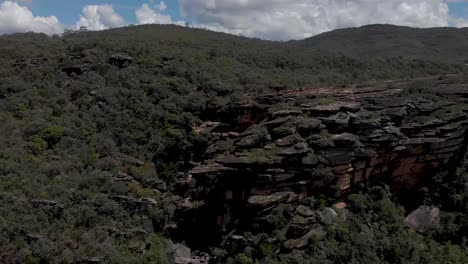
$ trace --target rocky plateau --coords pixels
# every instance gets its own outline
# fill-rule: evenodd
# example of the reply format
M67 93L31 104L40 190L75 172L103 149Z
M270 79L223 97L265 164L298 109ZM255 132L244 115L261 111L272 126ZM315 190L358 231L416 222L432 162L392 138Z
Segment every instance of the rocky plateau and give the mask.
M361 190L380 183L388 184L394 192L411 192L417 190L435 173L457 163L465 148L468 125L466 104L468 93L465 80L457 76L443 76L431 78L368 83L341 88L308 88L258 96L246 96L245 100L234 105L226 112L219 111L213 106L204 123L194 130L208 136L209 144L203 157L192 162L194 167L189 171L181 174L177 187L179 195L186 199L179 205L178 213L181 220L178 224L179 235L189 242L189 237L218 244L221 235L226 235L260 221L263 215L282 204L292 204L299 206L288 233L292 235L285 248L300 248L304 240L322 234L320 230L309 229L314 222L334 221L340 210L346 207L346 198L349 193ZM307 197L321 195L336 198L335 209L327 208L319 212L314 212L301 205Z

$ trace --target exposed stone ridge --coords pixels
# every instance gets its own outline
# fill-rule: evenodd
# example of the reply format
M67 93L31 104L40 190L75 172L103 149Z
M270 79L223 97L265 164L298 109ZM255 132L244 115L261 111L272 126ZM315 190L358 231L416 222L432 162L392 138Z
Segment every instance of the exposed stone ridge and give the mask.
M211 210L218 224L227 227L248 210L258 213L272 208L275 204L294 199L300 203L301 199L311 194L326 193L341 197L351 190L360 188L372 182L384 181L396 189L418 189L423 180L457 159L459 152L466 142L468 123L465 99L468 95L468 88L461 84L457 85L455 80L432 79L433 86L413 88L421 81L387 82L333 90L324 88L290 91L276 96L268 95L257 99L265 110L263 115L255 114L256 120L260 116L266 117L241 131L233 124L225 124L212 121L197 128L199 133L208 132L209 144L203 164L190 170L180 182L187 185L188 192L181 194L191 199L203 201ZM224 131L217 131L217 127L223 127ZM242 111L243 119L248 113ZM230 126L233 131L225 131Z

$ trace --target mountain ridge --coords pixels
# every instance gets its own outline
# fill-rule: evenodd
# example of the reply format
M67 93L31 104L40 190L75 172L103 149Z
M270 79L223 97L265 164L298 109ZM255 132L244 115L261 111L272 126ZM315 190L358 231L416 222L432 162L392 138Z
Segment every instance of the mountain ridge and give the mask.
M320 34L300 41L290 42L291 44L341 54L347 56L363 58L380 57L397 57L402 56L415 59L430 59L443 61L460 62L468 61L468 51L464 48L468 43L468 28L455 28L447 27L425 28L416 28L401 26L382 24L375 24L359 27L338 29Z
M140 31L149 29L160 36L169 37L169 40L177 40L180 34L186 35L180 40L196 41L203 37L215 42L226 40L237 43L250 42L256 45L277 45L283 47L299 47L325 53L339 55L361 59L389 58L402 57L413 59L431 60L452 63L465 63L468 59L468 50L464 48L468 45L468 28L441 27L425 28L418 28L387 24L371 24L362 26L336 29L300 40L291 40L286 42L266 40L252 37L248 37L213 31L201 28L190 28L174 25L161 25L151 24L108 29L101 31L76 31L65 35L62 37L71 37L84 34L89 37L100 35L116 36L122 33L136 34ZM17 33L0 36L0 41L10 39L23 38L31 33Z

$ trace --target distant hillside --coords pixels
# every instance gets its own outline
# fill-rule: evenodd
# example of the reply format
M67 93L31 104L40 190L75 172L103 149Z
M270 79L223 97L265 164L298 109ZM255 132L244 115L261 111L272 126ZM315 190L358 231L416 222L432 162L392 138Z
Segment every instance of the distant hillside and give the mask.
M347 83L358 83L370 80L383 79L405 78L458 72L465 69L459 63L450 61L432 61L424 57L417 59L404 57L388 59L371 53L365 58L345 56L318 50L308 43L314 43L312 39L296 42L283 43L243 37L201 29L190 28L171 25L146 25L142 26L132 26L101 31L77 32L60 37L48 37L43 34L13 34L0 37L0 61L6 62L40 60L41 66L48 65L52 68L68 68L81 64L95 69L113 53L125 53L133 57L140 76L145 72L162 72L172 77L180 77L198 89L211 94L227 94L234 90L243 92L250 91L257 91L273 87L279 88L324 85L341 86ZM342 51L346 55L353 53L354 48L350 47L350 52L345 52L340 48L334 49L335 42L340 43L346 38L327 44L327 40L319 46L329 46L331 51ZM356 48L357 56L362 53ZM392 50L385 48L385 54Z
M468 28L433 28L423 29L389 25L370 25L362 27L354 28L340 29L325 33L300 41L289 42L296 45L342 54L346 56L367 58L386 57L396 57L401 56L409 58L439 60L454 62L464 62L468 60Z

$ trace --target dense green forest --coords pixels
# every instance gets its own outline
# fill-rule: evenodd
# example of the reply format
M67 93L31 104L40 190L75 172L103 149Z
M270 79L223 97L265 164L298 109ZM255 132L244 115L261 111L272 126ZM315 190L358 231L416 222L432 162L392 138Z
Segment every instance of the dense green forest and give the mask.
M174 211L181 198L172 194L177 173L188 171L191 161L205 151L207 138L193 132L193 127L204 120L208 106L226 110L247 97L296 88L325 86L336 87L377 80L412 78L421 76L464 73L464 66L434 61L409 59L403 57L358 59L323 51L303 45L265 41L183 27L146 25L95 32L77 32L51 37L41 34L12 34L0 38L0 263L173 263L168 227L174 225ZM272 230L250 238L251 244L242 254L232 255L220 248L213 247L209 253L215 263L468 263L468 178L466 160L454 174L443 173L414 197L447 208L443 215L441 228L422 235L405 227L403 221L405 210L385 186L372 188L369 192L351 195L347 220L323 227L324 238L303 251L288 253L279 252L277 246L292 215L287 207L276 208L270 219ZM318 209L333 203L331 197L310 198L310 207Z

